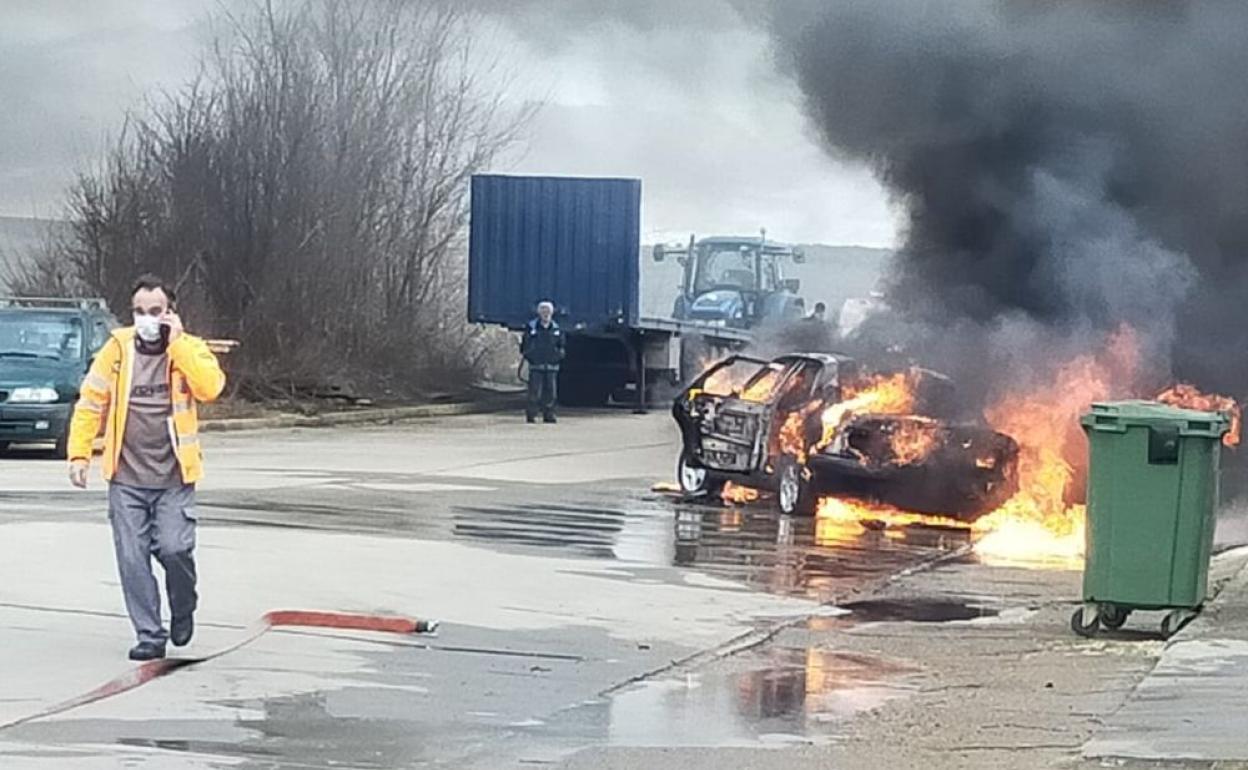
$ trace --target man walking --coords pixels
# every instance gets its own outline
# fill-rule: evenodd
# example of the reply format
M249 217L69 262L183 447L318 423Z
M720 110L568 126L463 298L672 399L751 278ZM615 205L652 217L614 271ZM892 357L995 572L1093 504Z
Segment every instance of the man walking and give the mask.
M521 342L521 353L529 365L528 400L526 412L527 423L535 422L539 408L546 423L556 423L555 411L557 395L557 383L560 364L565 354L565 343L562 331L553 319L554 305L549 301L542 301L537 306L537 317L529 322Z
M128 656L137 661L164 658L167 638L176 646L185 646L192 639L197 598L194 553L196 533L195 485L203 474L196 404L215 400L226 382L217 360L204 341L186 333L174 308L174 291L159 279L146 275L138 280L131 294L134 325L115 331L96 357L82 385L69 434L70 480L77 487L86 488L93 442L106 419L103 475L109 486L109 513L124 600L138 640ZM168 633L161 620L161 596L150 564L153 553L164 567L171 620Z

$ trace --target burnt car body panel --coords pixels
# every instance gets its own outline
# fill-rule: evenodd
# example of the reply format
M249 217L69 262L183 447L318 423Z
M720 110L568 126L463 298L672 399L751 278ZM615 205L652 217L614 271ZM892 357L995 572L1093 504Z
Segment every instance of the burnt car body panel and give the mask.
M971 521L1001 506L1018 491L1017 466L1019 447L1013 439L982 425L948 424L911 415L864 415L850 418L830 446L808 458L812 485L818 494L847 497L895 506L904 510ZM933 448L921 458L910 462L899 461L892 451L891 437L898 429L919 427L931 433Z

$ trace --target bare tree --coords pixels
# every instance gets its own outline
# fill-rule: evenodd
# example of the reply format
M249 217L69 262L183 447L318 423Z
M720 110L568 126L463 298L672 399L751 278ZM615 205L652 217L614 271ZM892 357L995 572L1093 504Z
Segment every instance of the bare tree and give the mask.
M52 277L75 284L120 303L135 273L153 270L181 283L184 307L201 327L244 339L243 363L256 382L299 381L350 372L373 372L394 384L432 384L466 374L483 356L477 332L463 320L465 235L470 177L516 141L533 108L505 109L502 82L473 48L473 18L446 2L310 0L291 7L259 6L243 17L222 13L199 79L133 116L101 167L80 176L70 193L71 230L26 266L17 283L26 290L46 290Z

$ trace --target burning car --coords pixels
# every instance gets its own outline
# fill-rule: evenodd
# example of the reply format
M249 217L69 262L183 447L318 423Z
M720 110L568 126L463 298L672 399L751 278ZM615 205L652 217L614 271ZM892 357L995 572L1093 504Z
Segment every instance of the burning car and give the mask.
M821 496L842 496L895 506L913 511L970 520L997 508L1017 491L1018 446L1010 437L979 425L954 423L923 415L939 415L953 387L943 375L920 369L885 375L865 375L848 356L797 353L770 360L735 355L709 368L677 397L672 410L683 436L676 477L686 494L717 494L727 482L774 492L782 513L812 515Z

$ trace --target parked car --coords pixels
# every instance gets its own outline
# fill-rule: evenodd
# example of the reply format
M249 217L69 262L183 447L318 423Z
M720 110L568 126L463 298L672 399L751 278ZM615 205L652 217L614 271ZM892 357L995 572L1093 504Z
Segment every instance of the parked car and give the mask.
M0 452L7 451L12 444L45 444L51 446L58 457L65 457L69 421L82 381L94 357L117 324L102 299L0 298Z
M677 480L685 494L717 494L728 481L773 492L783 514L814 514L820 496L834 495L887 504L917 512L972 519L1000 505L1017 491L1017 444L1009 437L980 425L951 423L937 417L951 400L952 382L935 372L919 372L914 399L915 415L852 414L825 443L823 419L826 408L843 401L848 387L858 383L859 367L846 355L796 354L769 360L734 355L709 368L676 398L672 412L681 430L682 444L677 464ZM903 439L917 442L911 453L899 444Z

